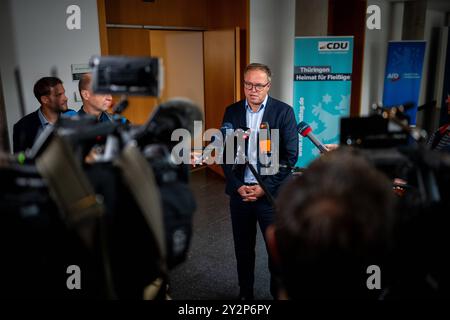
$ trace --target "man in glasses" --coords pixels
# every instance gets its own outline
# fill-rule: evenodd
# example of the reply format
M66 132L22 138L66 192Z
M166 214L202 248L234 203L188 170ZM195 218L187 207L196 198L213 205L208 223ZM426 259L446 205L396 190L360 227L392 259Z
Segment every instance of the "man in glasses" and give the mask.
M252 63L245 68L244 75L244 85L245 99L231 105L226 110L222 122L232 124L234 129L245 128L250 128L250 137L246 154L250 164L260 172L261 162L258 158L259 152L258 137L257 135L262 123L270 128L279 130L279 149L270 151L278 153L279 171L271 175L262 175L262 181L272 196L276 196L279 187L290 174L290 167L294 166L297 160L298 150L298 136L293 108L286 104L267 95L271 86L271 72L268 66L257 63ZM230 197L230 209L240 291L239 300L253 300L255 256L256 228L257 221L264 238L266 229L274 220L274 209L267 196L248 166L242 165L233 169L233 163L225 163L223 167L226 178L226 192ZM271 273L270 291L273 297L277 298L277 287L275 282L273 266L269 257L269 269Z
M29 114L18 121L13 128L13 149L14 153L20 152L32 147L37 137L46 126L54 124L58 119L61 113L68 111L68 107L67 103L68 99L65 94L65 90L62 81L56 77L43 77L35 83L33 91L36 98L40 104L40 108L34 112Z

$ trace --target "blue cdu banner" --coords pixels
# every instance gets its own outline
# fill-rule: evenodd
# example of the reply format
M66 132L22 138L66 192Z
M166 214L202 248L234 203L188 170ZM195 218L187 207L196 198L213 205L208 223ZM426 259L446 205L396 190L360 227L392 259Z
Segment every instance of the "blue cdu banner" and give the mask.
M353 51L353 37L296 37L295 41L294 62L294 83L293 106L298 124L303 121L310 125L314 135L324 144L339 143L340 118L349 115L350 109L351 82ZM321 153L308 139L299 137L299 157L296 166L305 167Z
M408 104L413 105L406 112L409 117L411 126L416 123L416 117L421 81L426 41L389 41L388 48L383 95L383 107L389 107Z

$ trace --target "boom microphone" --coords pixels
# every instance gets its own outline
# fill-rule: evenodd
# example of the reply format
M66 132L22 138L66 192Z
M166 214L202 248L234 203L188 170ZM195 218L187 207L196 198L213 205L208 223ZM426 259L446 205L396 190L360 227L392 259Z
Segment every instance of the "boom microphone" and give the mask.
M319 149L321 153L325 153L328 152L324 144L321 143L314 135L311 128L306 122L302 121L297 126L297 130L299 134L303 137L306 137Z

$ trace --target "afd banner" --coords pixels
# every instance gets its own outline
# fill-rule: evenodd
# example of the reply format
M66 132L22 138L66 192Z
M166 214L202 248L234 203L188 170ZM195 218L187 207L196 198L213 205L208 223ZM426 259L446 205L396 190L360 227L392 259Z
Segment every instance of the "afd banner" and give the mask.
M386 107L408 104L414 105L406 111L409 117L411 125L415 125L418 101L419 97L422 73L426 41L390 41L388 44L388 50L385 74L383 97L383 106Z
M351 83L353 51L353 37L296 37L294 52L294 111L298 122L303 121L310 125L314 135L325 144L339 143L340 118L349 115L350 109ZM305 167L320 154L318 149L307 139L300 136L299 143L299 156L296 166Z

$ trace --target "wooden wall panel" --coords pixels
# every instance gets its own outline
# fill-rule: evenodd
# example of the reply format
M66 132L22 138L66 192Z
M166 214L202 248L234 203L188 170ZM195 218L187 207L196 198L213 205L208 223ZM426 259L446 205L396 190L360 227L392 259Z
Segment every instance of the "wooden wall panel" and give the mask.
M108 32L109 52L112 55L120 55L141 56L150 55L150 46L149 31L144 29L112 28L108 28Z
M101 51L101 55L108 55L108 40L107 36L106 17L106 13L105 0L97 0L97 5L99 24L99 34Z
M185 97L190 99L196 103L204 113L204 94L203 49L203 33L196 31L178 31L150 30L151 48L152 57L153 56L162 58L164 71L164 87L161 99L163 101L176 97Z
M148 30L140 29L108 28L109 55L116 55L139 56L151 56L150 45L150 33ZM142 124L146 122L150 114L158 104L158 99L151 97L129 97L129 106L124 112L124 116L128 118L133 124ZM114 97L114 101L118 101L121 97Z
M226 29L238 27L240 31L238 35L240 52L239 51L240 61L237 61L240 66L240 69L237 75L240 84L242 83L243 79L242 73L249 61L249 51L246 49L249 48L249 5L250 0L216 0L214 1L207 1L207 29L209 30ZM241 84L237 98L244 95L243 87Z
M168 26L193 27L206 28L206 18L207 20L206 3L209 0L156 0L153 2L144 2L141 0L107 0L106 17L108 24L134 24L145 25Z
M211 31L205 32L204 37L205 91L205 105L206 109L205 120L205 128L220 128L224 112L227 106L236 101L235 80L236 61L235 52L235 30L223 30L221 31Z
M239 70L239 59L238 55L240 51L238 45L239 43L235 28L230 30L212 31L206 31L204 34L204 59L205 73L204 77L205 81L205 129L221 127L224 112L227 106L237 101L237 93L240 89L240 84L236 83L236 70ZM223 176L223 170L217 165L212 165L208 167L215 172Z
M212 1L207 1L207 27L209 30L214 29L227 28L234 27L238 27L243 30L248 30L247 20L249 5L249 0L216 0Z
M359 116L360 113L362 78L363 58L364 54L365 24L367 4L367 0L329 0L328 31L328 35L333 36L354 36L353 68L352 77L351 103L350 110L350 116Z

